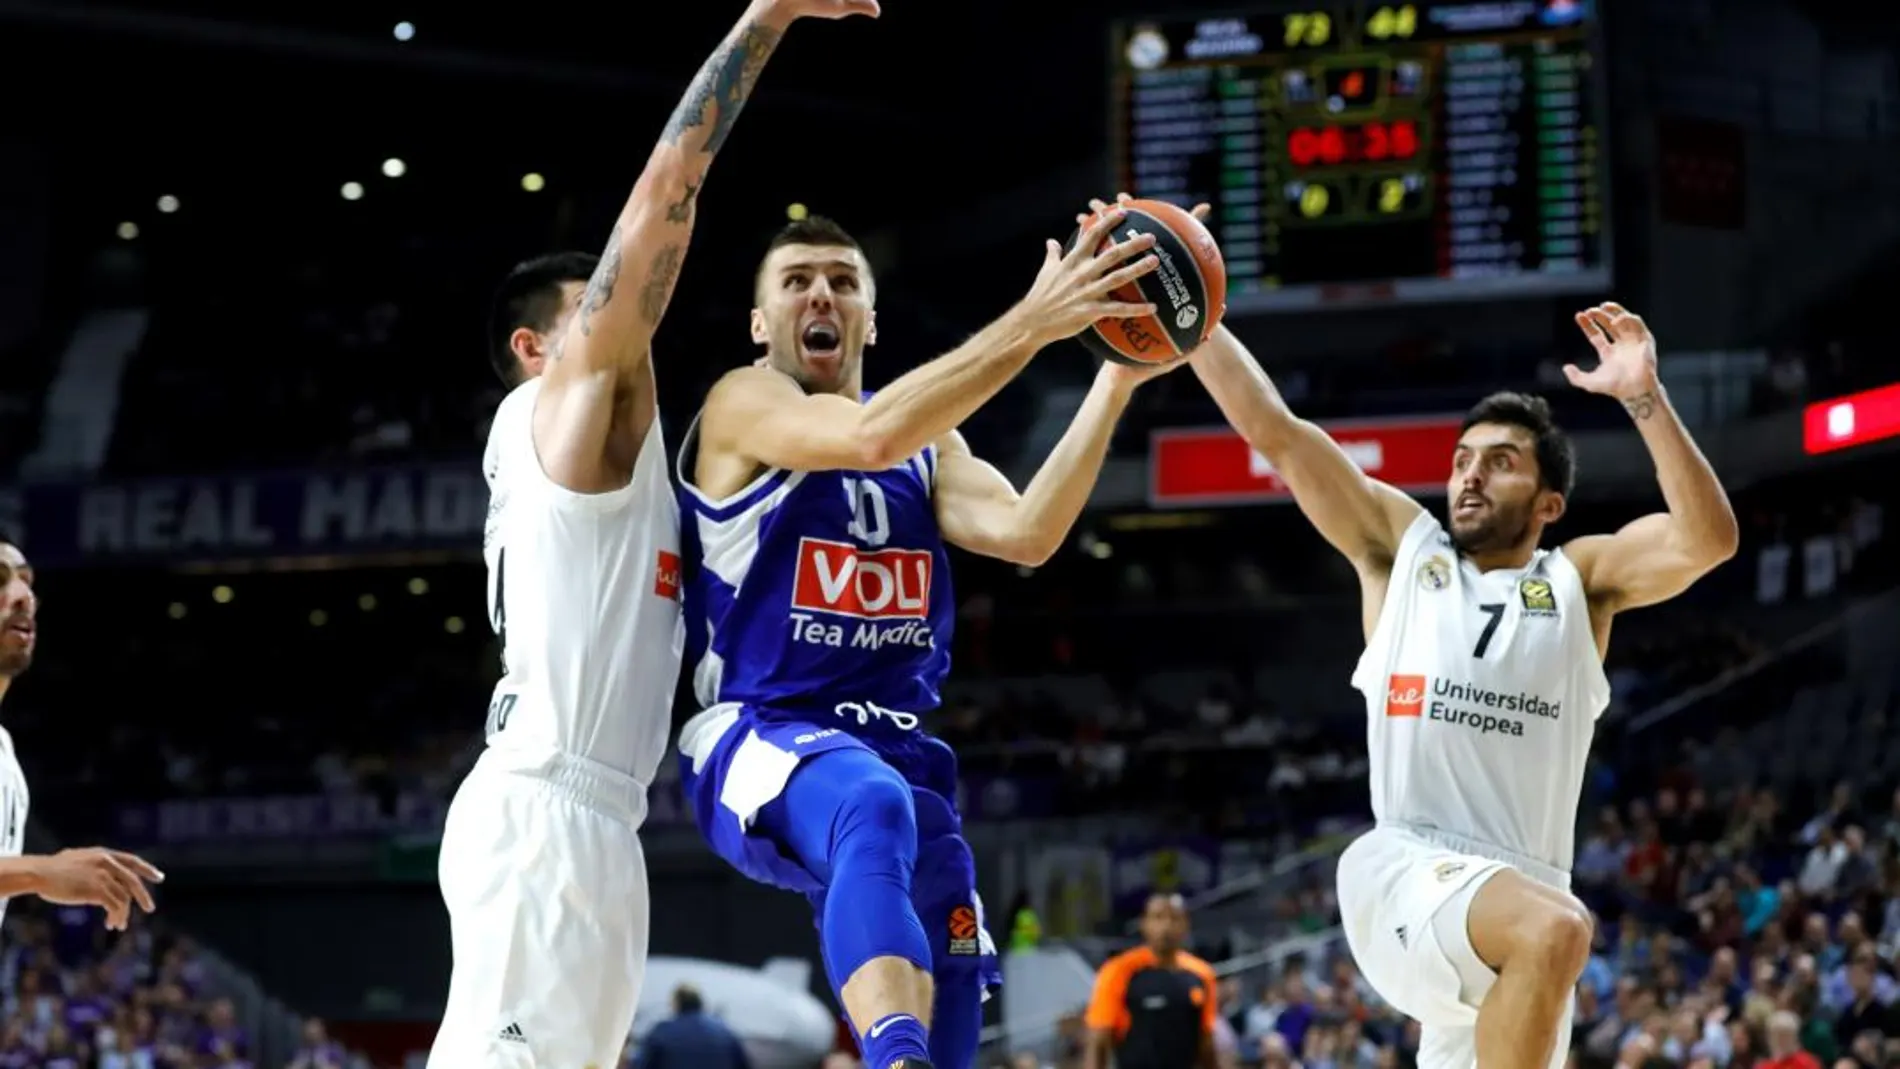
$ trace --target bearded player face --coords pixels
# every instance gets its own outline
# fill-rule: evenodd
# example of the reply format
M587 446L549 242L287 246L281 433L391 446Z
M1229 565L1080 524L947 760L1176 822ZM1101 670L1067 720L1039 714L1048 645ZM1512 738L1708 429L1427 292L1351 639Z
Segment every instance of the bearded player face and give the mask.
M1534 439L1526 429L1507 424L1479 423L1465 430L1455 450L1448 490L1450 531L1454 544L1465 554L1495 552L1537 542L1544 527L1563 513L1563 496L1544 487L1537 464Z
M0 678L9 678L19 675L30 666L35 646L37 601L33 588L33 572L23 553L11 543L0 542Z

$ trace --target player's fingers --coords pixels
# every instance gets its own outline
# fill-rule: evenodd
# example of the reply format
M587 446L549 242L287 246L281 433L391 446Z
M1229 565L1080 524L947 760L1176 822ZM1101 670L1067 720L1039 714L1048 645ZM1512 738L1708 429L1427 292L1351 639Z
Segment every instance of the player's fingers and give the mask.
M1089 305L1087 310L1092 320L1141 318L1152 316L1157 309L1153 303L1141 303L1110 301L1101 301Z
M1562 371L1566 379L1571 385L1582 388L1588 384L1588 377L1580 368L1573 364L1567 364L1563 366Z
M1159 262L1158 258L1152 255L1147 255L1106 275L1097 283L1096 293L1108 293L1132 282L1156 269Z
M1197 220L1204 221L1211 215L1211 204L1204 202L1195 206L1191 211L1191 215Z
M1097 275L1127 261L1153 247L1157 237L1151 233L1142 233L1104 249L1095 256L1090 266L1091 273Z
M137 855L124 851L112 850L108 852L113 859L139 877L150 882L162 882L166 879L164 873L149 862Z
M129 896L124 886L115 878L111 869L105 869L98 874L90 895L94 903L105 911L106 926L113 930L123 930L129 921Z
M1121 192L1116 195L1116 202L1121 205L1125 205L1133 201L1134 197L1130 194L1126 192Z
M1073 262L1079 263L1084 261L1110 238L1113 228L1123 221L1125 213L1118 210L1110 210L1100 214L1088 227L1082 238L1069 254Z
M1099 213L1109 210L1109 206L1106 202L1099 198L1091 198L1088 203L1092 213Z
M124 855L117 851L101 851L106 874L117 890L119 898L129 913L131 903L136 902L147 914L156 908L145 883L134 867L124 859L130 855Z

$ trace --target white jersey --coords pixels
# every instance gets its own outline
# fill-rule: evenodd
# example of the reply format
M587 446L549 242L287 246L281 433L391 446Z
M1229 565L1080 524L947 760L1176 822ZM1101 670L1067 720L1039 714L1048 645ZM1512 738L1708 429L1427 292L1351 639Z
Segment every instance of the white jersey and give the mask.
M1561 551L1538 551L1524 568L1483 572L1461 557L1437 518L1424 512L1408 527L1397 550L1383 609L1351 682L1367 699L1371 802L1378 822L1448 832L1521 854L1567 873L1573 862L1577 813L1589 747L1611 693L1594 638L1580 574Z
M505 675L498 684L489 709L488 745L532 752L558 752L594 762L650 786L668 744L673 700L685 639L681 617L678 505L668 480L664 441L657 414L642 446L629 484L605 494L579 494L553 483L541 466L530 427L541 380L533 379L514 389L497 408L483 463L492 496L484 536L490 622L501 640Z
M16 754L10 732L0 727L0 857L10 858L22 856L29 804L29 794L26 779ZM4 919L8 899L0 898L0 920Z

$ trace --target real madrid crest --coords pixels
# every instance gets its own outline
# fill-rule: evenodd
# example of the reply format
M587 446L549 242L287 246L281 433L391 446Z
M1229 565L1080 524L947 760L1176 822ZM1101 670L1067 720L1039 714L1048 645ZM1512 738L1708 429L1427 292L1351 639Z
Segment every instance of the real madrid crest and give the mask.
M1417 573L1418 584L1423 589L1431 591L1441 591L1447 588L1450 582L1450 565L1448 560L1443 557L1434 555L1422 562Z
M1547 580L1536 578L1525 578L1519 582L1519 593L1524 615L1549 616L1557 616L1557 607L1552 586Z

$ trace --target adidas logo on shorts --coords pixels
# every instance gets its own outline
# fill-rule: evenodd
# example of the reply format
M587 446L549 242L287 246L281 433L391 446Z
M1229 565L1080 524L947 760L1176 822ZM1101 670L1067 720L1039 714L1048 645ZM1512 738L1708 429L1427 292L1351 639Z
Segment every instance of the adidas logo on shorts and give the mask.
M511 1023L498 1032L498 1038L504 1041L526 1043L525 1035L517 1023Z

